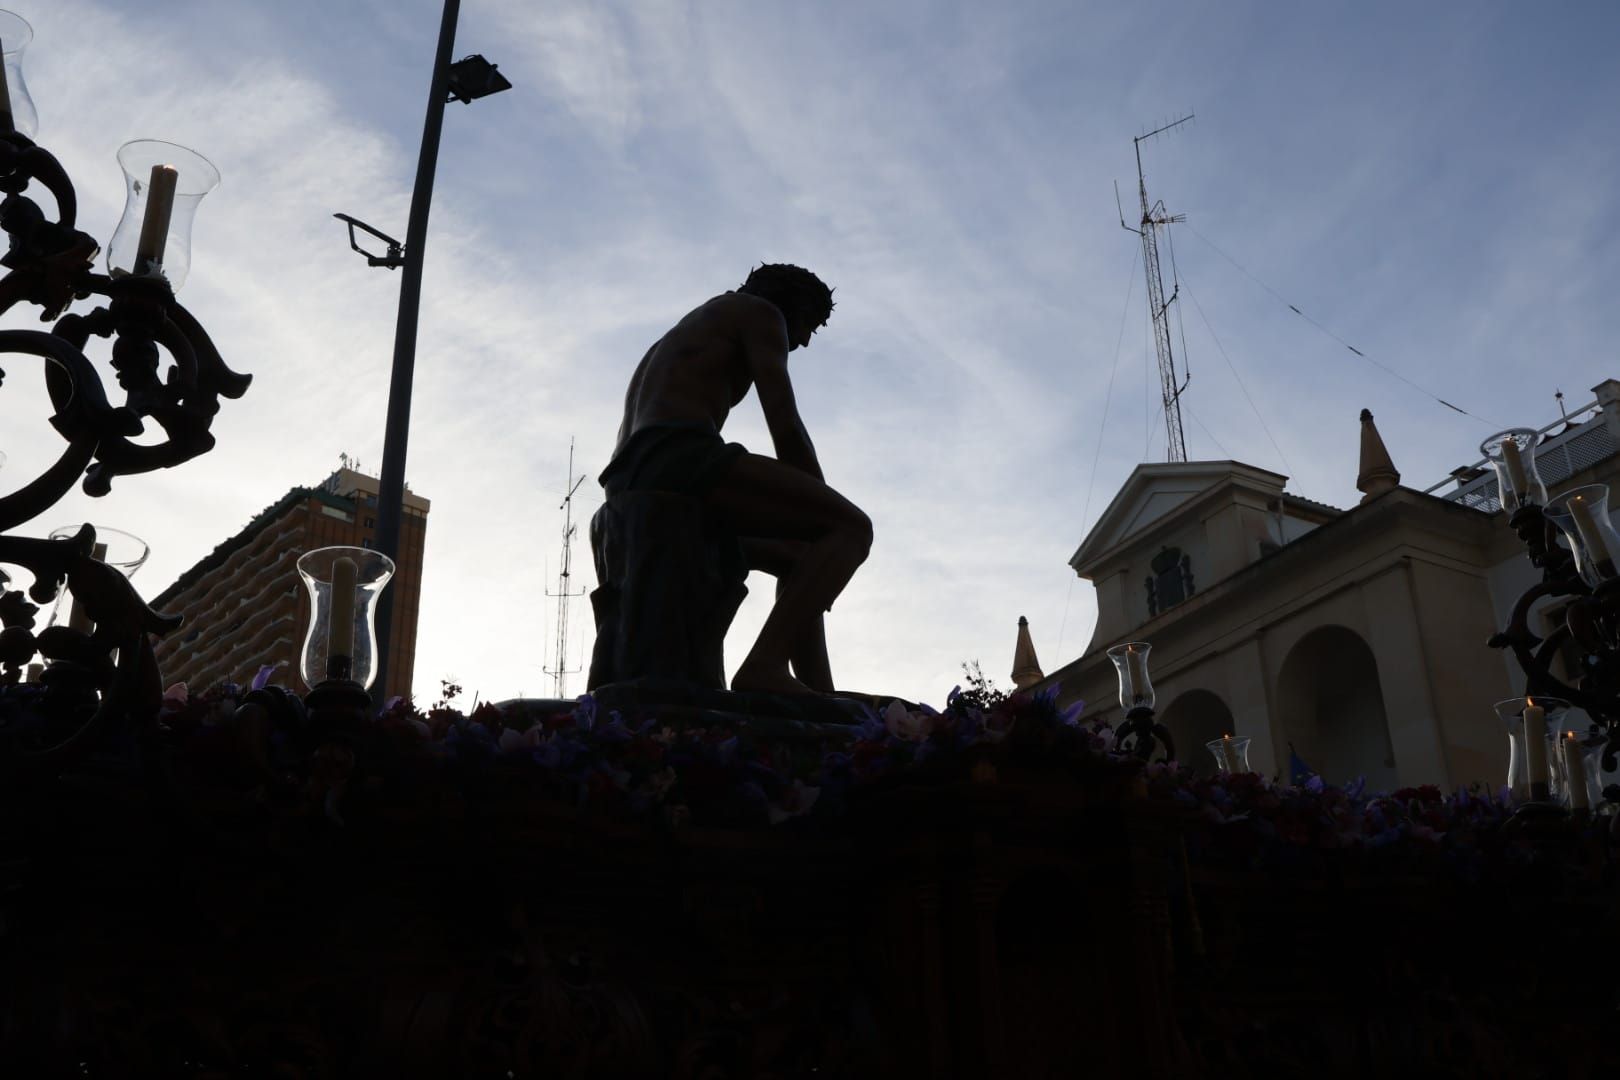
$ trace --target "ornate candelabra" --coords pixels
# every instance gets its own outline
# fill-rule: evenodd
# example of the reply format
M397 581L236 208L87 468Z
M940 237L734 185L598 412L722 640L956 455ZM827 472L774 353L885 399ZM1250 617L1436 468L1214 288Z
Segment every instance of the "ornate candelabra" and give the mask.
M1155 693L1148 672L1148 661L1151 645L1145 642L1130 642L1111 648L1106 652L1114 664L1119 682L1119 700L1125 716L1115 731L1115 750L1133 754L1145 761L1151 759L1156 748L1163 744L1165 760L1175 759L1175 749L1170 730L1154 718Z
M1614 771L1620 741L1620 537L1609 520L1606 485L1579 486L1549 501L1535 462L1536 432L1513 428L1489 437L1480 448L1496 472L1502 507L1509 512L1509 525L1527 547L1528 558L1543 574L1515 603L1506 628L1490 637L1490 647L1509 649L1527 679L1522 709L1513 710L1509 732L1525 742L1524 763L1516 757L1514 768L1526 774L1513 782L1528 793L1527 807L1550 807L1553 780L1561 776L1562 801L1573 811L1585 810L1591 801L1581 755L1600 750L1602 770ZM1568 736L1545 747L1548 720L1570 706L1582 708L1593 721L1584 744ZM1544 638L1529 628L1531 608L1543 598L1567 598L1562 617ZM1580 656L1577 675L1568 682L1553 673L1553 662L1572 643ZM1620 804L1620 785L1610 785L1602 791L1603 801Z
M126 144L118 156L128 179L126 206L102 274L93 267L101 245L76 226L77 201L73 184L55 156L33 141L36 112L21 78L20 55L32 32L19 16L0 11L0 42L6 59L0 86L0 223L10 245L0 261L0 315L25 302L37 306L51 330L0 329L0 354L36 357L43 363L51 425L67 444L58 460L0 500L0 775L53 773L95 745L109 729L137 727L157 715L162 686L149 635L172 632L181 619L152 610L118 570L95 558L96 531L89 524L67 539L37 539L12 534L58 502L78 482L89 496L104 496L119 477L181 465L214 447L211 425L223 398L239 398L252 379L227 367L202 326L174 297L189 265L189 229L196 203L219 179L211 164L183 147L149 141ZM92 626L57 625L36 631L36 615L67 585ZM95 339L105 341L122 402L115 405L87 351ZM26 592L13 588L3 565L26 568L34 578ZM37 654L47 662L37 682L24 679L25 669ZM135 442L151 423L163 432L160 441ZM83 314L68 310L85 299L97 305ZM40 191L49 196L49 209L35 200Z

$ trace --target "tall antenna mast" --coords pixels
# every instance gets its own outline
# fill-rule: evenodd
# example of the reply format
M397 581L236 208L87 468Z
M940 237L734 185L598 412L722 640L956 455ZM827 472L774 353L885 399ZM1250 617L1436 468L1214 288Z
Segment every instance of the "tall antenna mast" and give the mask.
M1167 462L1186 462L1187 456L1179 400L1190 378L1178 384L1168 318L1168 308L1179 296L1179 282L1169 298L1165 300L1156 237L1158 228L1185 220L1185 215L1168 215L1162 201L1150 203L1146 189L1141 156L1141 143L1193 119L1193 113L1133 139L1138 170L1141 215L1138 229L1127 225L1120 210L1121 226L1140 235L1159 367L1167 436Z
M579 667L567 668L567 643L570 599L586 594L584 587L575 592L571 586L571 542L578 529L572 522L572 500L577 489L584 480L584 474L576 479L573 473L574 441L571 437L569 456L567 493L559 507L565 514L562 541L561 567L556 592L547 592L548 596L557 598L557 612L554 669L542 669L553 678L553 698L566 701L567 676L579 672Z

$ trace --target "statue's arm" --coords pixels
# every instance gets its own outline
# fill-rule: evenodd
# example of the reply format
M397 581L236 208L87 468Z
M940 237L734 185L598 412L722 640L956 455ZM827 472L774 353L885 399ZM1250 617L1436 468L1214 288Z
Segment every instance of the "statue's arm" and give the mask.
M788 373L789 344L785 324L779 314L772 309L769 318L762 317L752 320L745 341L749 367L778 460L821 480L823 476L813 445L798 412L794 392Z

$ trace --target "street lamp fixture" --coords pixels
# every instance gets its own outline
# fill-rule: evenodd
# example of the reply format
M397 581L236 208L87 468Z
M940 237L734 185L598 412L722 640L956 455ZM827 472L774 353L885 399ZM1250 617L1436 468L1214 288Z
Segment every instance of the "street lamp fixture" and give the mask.
M369 225L349 215L341 213L334 213L334 217L346 223L348 227L351 249L367 257L368 264L374 267L384 267L390 269L398 269L404 262L404 247L400 242ZM388 247L386 255L379 256L361 247L356 236L356 228L386 243Z
M498 70L498 66L489 62L481 54L473 54L448 66L447 74L447 101L458 100L468 105L474 100L509 89L513 86Z

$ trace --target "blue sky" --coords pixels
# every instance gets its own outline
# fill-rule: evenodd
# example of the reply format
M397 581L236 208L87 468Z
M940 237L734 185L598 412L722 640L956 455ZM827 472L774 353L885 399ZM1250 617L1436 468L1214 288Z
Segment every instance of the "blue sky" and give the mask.
M1004 682L1021 613L1048 670L1076 657L1089 640L1095 604L1065 561L1134 465L1164 456L1136 238L1118 227L1113 182L1130 207L1135 185L1131 137L1190 110L1197 120L1144 146L1150 193L1190 220L1173 238L1192 381L1184 401L1191 456L1240 459L1290 475L1289 490L1339 506L1353 505L1359 409L1370 407L1407 484L1424 488L1470 460L1491 423L1543 425L1556 417L1555 387L1582 405L1598 380L1620 373L1616 191L1619 9L1608 3L749 3L527 3L466 0L455 54L483 52L516 89L448 114L430 236L408 478L432 502L416 686L430 695L447 675L487 698L548 692L552 613L543 594L557 561L568 438L593 475L610 454L624 382L646 346L689 307L737 283L758 260L802 262L839 289L833 322L790 367L829 481L874 517L876 548L828 621L834 673L845 686L939 701L973 657ZM114 151L127 138L162 137L197 148L225 175L200 209L185 300L255 387L217 420L217 451L177 471L125 479L108 499L66 502L36 529L87 519L147 536L155 553L136 581L151 596L290 486L319 481L343 452L379 463L398 279L349 253L335 210L403 236L439 10L433 2L11 0L37 31L27 64L42 132L79 184L82 225L106 242L123 204ZM22 482L58 451L16 362L0 400L1 491ZM1353 355L1234 268L1227 256L1362 352L1483 419L1459 415ZM757 581L728 650L739 657L762 617L770 582ZM752 398L735 412L726 436L770 451ZM579 603L574 642L589 641L588 605Z

